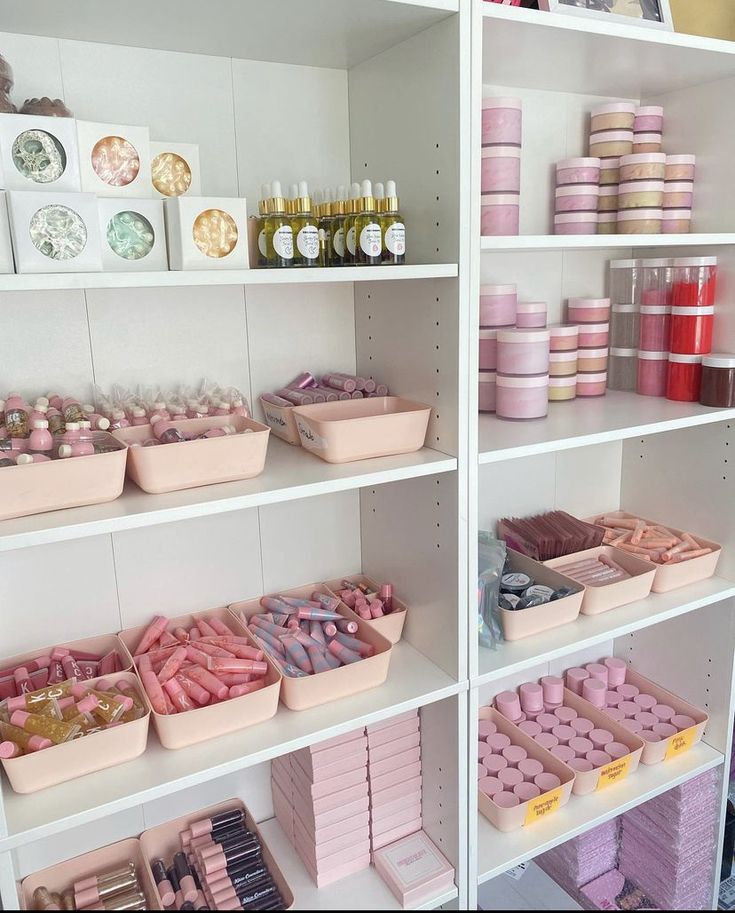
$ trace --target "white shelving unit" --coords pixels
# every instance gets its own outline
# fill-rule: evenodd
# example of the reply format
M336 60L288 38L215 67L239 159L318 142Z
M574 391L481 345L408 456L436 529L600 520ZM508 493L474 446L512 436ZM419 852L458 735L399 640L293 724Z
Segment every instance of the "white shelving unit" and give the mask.
M734 714L735 564L732 457L734 412L613 393L600 400L556 405L545 422L509 423L477 414L478 291L481 281L517 282L527 297L548 300L553 323L569 295L603 295L609 258L716 252L722 265L716 332L720 348L734 349L735 187L728 176L735 126L725 115L735 86L735 44L513 8L478 0L271 0L267 3L132 0L119 10L87 0L55 7L31 0L4 11L0 47L16 72L15 96L59 95L84 120L150 124L152 139L199 143L204 194L257 198L260 184L275 177L327 186L367 177L397 179L410 238L408 266L375 269L32 275L0 276L0 386L35 393L50 383L81 394L96 385L174 384L204 377L239 386L252 402L303 369L360 371L383 379L395 392L433 405L426 447L416 454L333 466L273 439L264 473L255 480L151 497L130 484L116 502L0 523L0 593L5 608L1 655L141 624L155 613L182 614L360 570L391 581L411 610L385 686L305 713L280 711L267 723L179 752L165 751L151 732L147 752L137 760L31 796L17 795L0 779L0 899L7 910L18 905L17 882L31 872L231 796L242 796L261 825L302 909L397 909L397 904L374 870L317 891L273 817L269 762L282 754L416 707L422 712L423 826L456 868L456 888L424 906L473 910L481 887L484 907L531 906L549 889L538 869L525 887L508 891L505 871L709 769L727 770ZM643 770L601 795L573 799L563 811L533 828L502 835L477 813L475 748L477 709L505 687L609 654L631 659L645 673L709 711L704 742L674 762ZM725 546L717 577L491 651L477 648L475 615L476 537L499 517L558 506L582 516L622 506L701 532ZM665 104L668 147L698 154L697 235L558 237L549 236L550 165L583 149L587 110L604 98ZM518 95L525 100L521 236L479 238L481 96L484 91Z

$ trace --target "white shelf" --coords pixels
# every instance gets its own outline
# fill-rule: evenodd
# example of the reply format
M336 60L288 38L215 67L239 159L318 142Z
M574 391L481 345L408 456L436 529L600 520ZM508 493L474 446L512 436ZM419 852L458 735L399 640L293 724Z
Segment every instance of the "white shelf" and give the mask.
M420 279L451 278L458 276L458 265L454 263L442 264L403 265L380 267L309 268L228 270L113 272L30 274L0 274L0 292L76 289L156 288L199 286L244 285L248 286L389 281Z
M500 75L503 85L534 88L552 88L556 91L633 98L656 95L735 76L735 43L672 32L656 28L510 7L492 3L483 3L483 66L485 81L497 83Z
M213 6L193 0L159 0L155 4L142 0L130 0L125 6L106 9L94 0L77 0L72 16L40 0L29 0L27 4L3 11L2 29L12 32L184 52L335 68L349 68L405 40L458 10L458 0L363 0L356 2L341 0L312 0L309 4L280 0L259 3L248 0L220 0Z
M723 764L724 756L705 743L700 743L688 752L670 761L651 766L640 765L637 771L622 782L601 792L582 797L572 796L568 804L558 812L536 824L507 833L501 833L480 814L478 821L478 883L483 883L512 867L532 858L655 797L668 790Z
M340 464L329 464L299 447L295 447L270 436L265 471L254 479L208 486L157 495L146 494L128 479L121 497L108 503L51 512L0 522L0 552L26 547L178 521L396 481L454 471L457 466L457 458L426 448L415 453Z
M652 594L647 598L596 616L579 616L577 621L518 641L502 643L496 651L485 648L479 649L479 676L472 682L473 686L481 686L571 653L578 652L675 617L706 607L722 600L735 597L735 582L718 577L711 578L665 594Z
M178 751L167 750L160 745L152 728L145 753L134 761L67 782L32 795L19 795L4 787L4 798L8 837L0 839L0 852L139 805L260 763L365 725L378 722L409 710L453 696L466 689L466 683L458 683L406 642L394 646L388 680L380 687L301 712L294 712L280 705L275 717L261 724Z
M500 876L484 887L479 898L481 909L488 911L527 910L574 911L584 909L536 864L531 863L518 878L507 875Z
M735 233L693 233L692 234L656 235L529 235L507 236L481 236L481 250L488 253L514 251L545 251L631 249L661 247L669 248L735 245Z
M349 877L349 891L344 881L340 881L326 887L318 888L285 835L277 819L273 818L258 825L264 840L273 854L294 896L294 910L375 910L386 911L408 909L429 910L457 898L457 889L443 893L418 907L405 908L399 903L373 866Z
M690 403L679 403L656 397L649 397L609 390L603 398L582 398L568 403L550 403L548 418L525 422L504 421L493 415L479 415L479 462L482 464L636 437L731 420L735 417L735 409L717 409Z

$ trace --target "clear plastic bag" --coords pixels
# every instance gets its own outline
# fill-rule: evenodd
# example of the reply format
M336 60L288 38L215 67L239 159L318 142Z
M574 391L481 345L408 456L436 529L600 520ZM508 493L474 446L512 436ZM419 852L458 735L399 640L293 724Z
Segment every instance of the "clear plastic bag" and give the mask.
M478 632L480 645L494 650L497 644L504 640L498 612L498 603L500 584L507 555L505 542L494 538L490 532L480 530L478 537Z

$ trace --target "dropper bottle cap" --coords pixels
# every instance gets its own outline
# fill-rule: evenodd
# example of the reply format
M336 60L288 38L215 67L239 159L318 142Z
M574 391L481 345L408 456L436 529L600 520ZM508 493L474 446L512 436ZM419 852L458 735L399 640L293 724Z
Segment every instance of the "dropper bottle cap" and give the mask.
M311 213L311 199L309 193L308 182L301 180L296 188L297 194L295 201L296 212L306 214Z
M336 199L332 205L331 210L333 216L345 215L346 209L347 192L344 185L338 185Z
M386 200L385 204L387 212L396 211L399 209L399 200L397 194L397 190L395 181L389 179L386 183Z
M294 183L290 185L289 192L289 199L287 199L287 210L288 214L293 215L297 212L298 184Z
M259 214L263 216L268 214L270 199L272 191L270 183L264 183L261 188L261 198L259 202Z
M385 211L385 194L383 182L376 182L374 188L375 206L377 214Z
M320 218L322 217L324 208L324 195L321 189L314 189L312 196L314 217Z
M359 206L361 194L361 185L357 182L353 182L351 186L351 194L349 202L348 200L349 212L352 214L359 212Z
M365 179L362 183L360 201L359 200L360 205L359 212L375 212L375 199L373 195L373 190L371 181L369 179Z
M272 196L270 202L271 207L269 212L284 214L286 213L286 201L283 195L282 187L280 181L276 180L272 182L271 187Z

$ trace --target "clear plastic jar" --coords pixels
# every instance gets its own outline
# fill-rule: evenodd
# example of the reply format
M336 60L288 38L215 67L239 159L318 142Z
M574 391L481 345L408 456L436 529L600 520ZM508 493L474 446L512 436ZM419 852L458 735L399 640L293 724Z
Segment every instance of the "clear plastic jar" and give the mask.
M639 305L641 292L641 276L638 260L628 259L630 260L614 260L609 262L610 274L610 298L613 306L633 304Z
M640 302L641 306L652 307L652 306L667 307L671 306L672 290L672 260L664 258L656 258L652 259L644 259L639 261L641 280L641 293Z
M659 397L665 397L667 388L668 364L668 352L639 351L636 391L639 395Z
M637 349L639 345L640 325L639 311L636 304L619 304L612 307L610 335L610 343L612 347L620 349Z
M673 288L671 304L678 307L710 307L715 305L717 273L717 257L694 257L692 258L678 258L673 261Z
M639 347L642 351L661 352L670 350L671 324L671 311L670 307L652 306L643 306L640 313L640 332Z
M635 392L637 384L638 362L638 350L625 348L611 348L608 363L608 388L615 390L629 392Z

